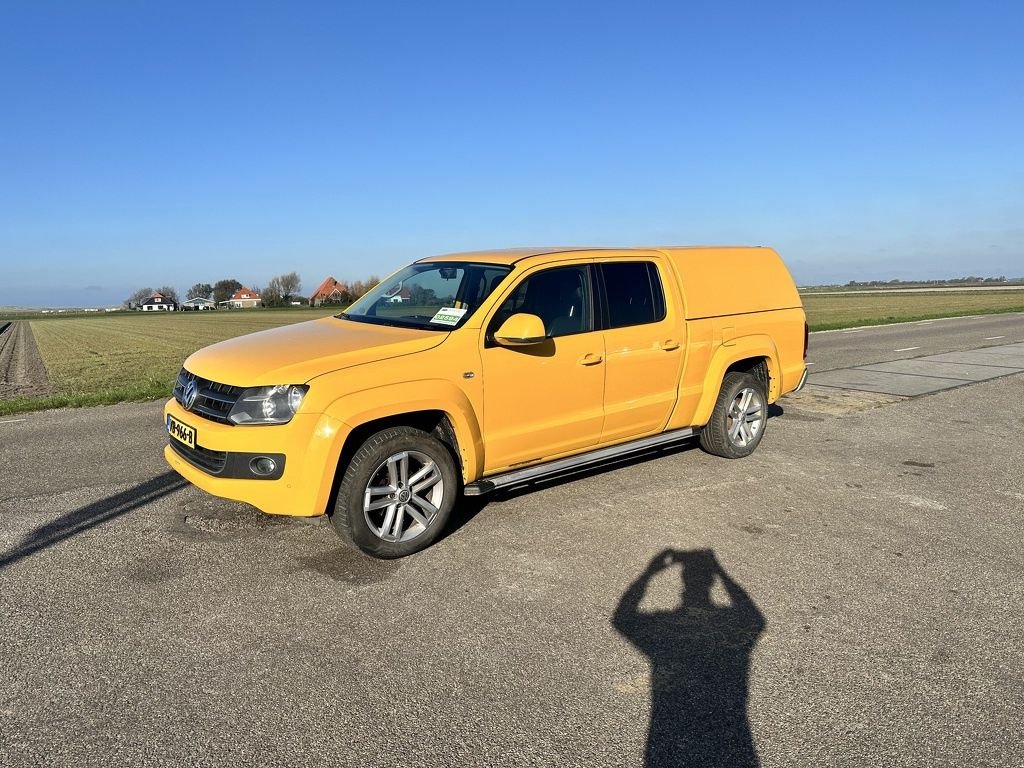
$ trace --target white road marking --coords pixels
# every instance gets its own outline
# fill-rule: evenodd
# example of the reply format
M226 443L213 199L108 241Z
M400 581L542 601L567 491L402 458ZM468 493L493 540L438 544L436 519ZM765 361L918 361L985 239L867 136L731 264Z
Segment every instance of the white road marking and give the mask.
M922 325L928 325L933 323L935 321L931 320L926 320L928 321L922 321L915 324Z
M852 329L854 330L850 330L842 331L843 334L849 334L861 332L862 329Z
M0 424L6 424L17 423L26 421L26 419L13 419L15 420L0 421Z
M902 352L916 350L921 348L918 346L911 346L913 347L902 348L894 350L896 352Z
M996 340L1001 339L1006 337L1003 335L999 335L1001 336L986 337L982 340Z
M807 362L806 364L805 362L805 367L809 367L814 365L816 363L811 362Z

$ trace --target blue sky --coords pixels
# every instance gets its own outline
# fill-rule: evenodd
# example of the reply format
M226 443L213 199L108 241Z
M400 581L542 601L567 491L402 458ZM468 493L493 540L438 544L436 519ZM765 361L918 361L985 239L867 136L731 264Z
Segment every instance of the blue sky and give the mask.
M283 3L11 2L0 2L0 305L96 305L118 302L138 287L212 282L227 277L262 286L275 274L296 269L309 292L329 273L345 280L389 271L414 258L447 251L535 244L744 243L776 246L802 283L976 274L1024 276L1024 9L1013 2L788 3L582 2Z

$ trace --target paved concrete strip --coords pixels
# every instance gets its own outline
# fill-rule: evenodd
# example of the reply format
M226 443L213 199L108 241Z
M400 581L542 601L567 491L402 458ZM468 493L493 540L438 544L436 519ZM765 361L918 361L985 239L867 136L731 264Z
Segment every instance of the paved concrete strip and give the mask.
M1010 356L1019 357L1024 355L1024 343L1015 343L1013 344L1008 344L993 346L982 347L974 350L965 350L983 354L987 354L1003 356Z
M1024 353L1014 355L1008 354L996 354L979 351L966 352L953 352L929 356L921 359L938 362L963 363L974 365L982 365L997 366L1009 369L1019 369L1024 368Z
M941 362L925 359L909 359L868 365L857 368L859 370L905 374L963 381L981 381L1005 375L1010 371L1005 367L994 365L977 365L947 362Z
M962 380L857 369L839 369L816 374L811 380L815 385L903 396L916 396L966 384L968 380Z
M914 396L936 392L974 382L983 381L1024 371L1024 344L1012 344L985 348L964 352L953 352L870 364L858 367L819 372L812 375L810 381L817 385L844 389L904 396Z

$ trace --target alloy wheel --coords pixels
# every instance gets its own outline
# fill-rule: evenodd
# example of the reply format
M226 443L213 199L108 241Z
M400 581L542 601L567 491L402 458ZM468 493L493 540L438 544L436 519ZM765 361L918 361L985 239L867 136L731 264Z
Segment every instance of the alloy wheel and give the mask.
M765 418L765 409L762 397L755 389L747 387L737 393L729 408L727 416L727 434L730 442L736 447L745 447L755 440L763 427Z
M371 532L385 542L405 542L420 536L429 528L439 511L445 492L444 482L438 466L428 455L417 451L402 451L389 457L374 470L364 491L364 518Z

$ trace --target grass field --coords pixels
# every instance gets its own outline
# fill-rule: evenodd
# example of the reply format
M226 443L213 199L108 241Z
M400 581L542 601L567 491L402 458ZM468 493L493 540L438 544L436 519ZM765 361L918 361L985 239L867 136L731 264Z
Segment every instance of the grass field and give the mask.
M31 328L56 394L49 397L0 400L0 415L53 407L98 405L125 401L155 399L168 396L175 377L186 357L194 351L215 342L257 331L326 316L339 311L335 309L216 312L89 314L31 320Z
M976 291L867 294L841 294L817 295L810 293L802 296L811 330L824 330L946 317L1024 311L1024 291L1016 290L999 291Z
M0 399L0 415L53 407L94 405L167 397L183 360L194 350L221 340L264 329L322 317L338 310L279 310L158 314L124 313L34 317L30 324L56 394L47 398ZM803 295L812 331L952 316L1024 311L1024 291L970 292Z

